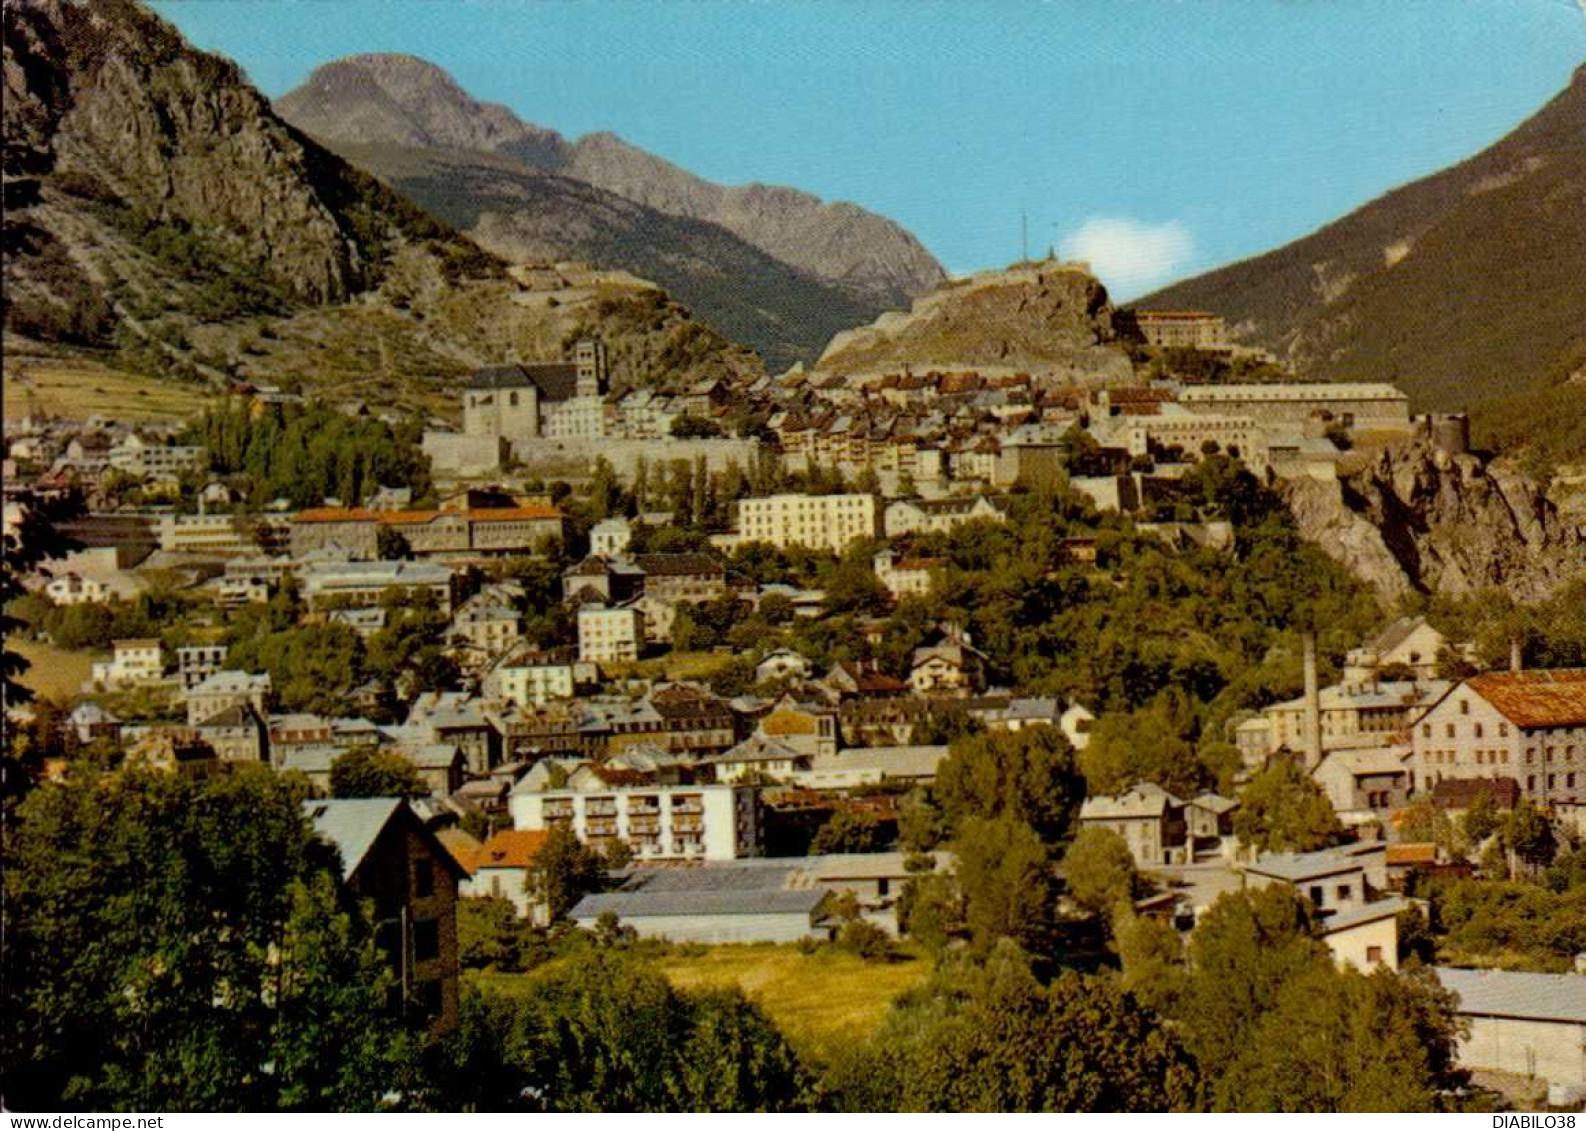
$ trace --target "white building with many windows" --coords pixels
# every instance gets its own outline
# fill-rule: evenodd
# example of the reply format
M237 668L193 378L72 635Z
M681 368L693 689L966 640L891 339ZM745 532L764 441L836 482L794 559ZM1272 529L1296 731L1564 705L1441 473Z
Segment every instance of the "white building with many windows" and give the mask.
M636 860L729 860L762 854L762 839L755 788L720 784L616 784L595 767L582 765L570 775L564 788L548 788L547 778L528 774L510 796L509 805L515 827L523 831L569 827L585 845L601 850L619 839L632 848Z
M834 495L783 494L773 496L742 499L738 505L738 529L735 541L742 543L760 541L780 547L799 545L812 549L841 552L854 539L878 537L879 533L876 499L870 494L840 494Z
M1586 800L1586 668L1512 672L1493 672L1471 677L1451 689L1424 714L1412 730L1413 754L1410 764L1416 790L1429 792L1443 779L1512 778L1519 784L1523 796L1540 805L1571 806Z
M629 606L609 606L590 604L579 608L577 620L579 660L592 663L633 661L637 659L644 640L643 618L637 608Z
M91 683L110 688L157 682L163 677L163 648L160 640L151 638L114 640L112 660L93 662L91 673Z

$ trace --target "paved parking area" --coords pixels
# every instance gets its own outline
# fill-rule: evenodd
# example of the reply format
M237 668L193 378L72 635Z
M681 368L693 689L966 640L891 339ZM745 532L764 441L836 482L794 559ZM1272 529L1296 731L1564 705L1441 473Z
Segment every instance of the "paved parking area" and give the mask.
M1222 894L1242 889L1242 876L1226 863L1219 861L1211 863L1157 867L1147 870L1149 874L1158 877L1166 889L1178 892L1192 904L1198 916Z

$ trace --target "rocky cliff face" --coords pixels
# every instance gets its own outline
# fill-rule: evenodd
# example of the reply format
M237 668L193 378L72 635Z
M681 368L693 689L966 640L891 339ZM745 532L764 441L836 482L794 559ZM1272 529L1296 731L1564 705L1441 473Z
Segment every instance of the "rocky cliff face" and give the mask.
M903 305L945 279L945 272L915 237L893 222L849 203L826 203L798 190L760 185L730 187L712 183L606 132L571 143L553 131L522 122L507 107L475 101L442 69L411 56L365 55L333 62L316 70L303 86L277 100L278 111L297 126L332 146L403 145L485 152L507 156L532 169L575 179L665 215L717 225L768 255L879 310Z
M1125 355L1109 345L1114 339L1112 309L1104 286L1083 268L1049 260L981 274L947 284L915 302L908 313L885 313L873 324L837 335L820 358L818 370L838 374L855 374L914 369L1027 369L1056 374L1060 379L1090 385L1129 381L1132 370Z
M167 376L296 378L307 388L323 383L379 401L426 390L481 363L556 358L573 335L605 335L621 375L631 380L656 367L683 374L757 371L758 360L697 323L655 288L612 281L575 288L552 301L525 295L496 258L282 122L230 61L195 51L171 28L132 0L38 0L4 9L5 328L30 341L117 348L121 365Z
M1391 599L1412 590L1457 593L1500 587L1520 599L1543 599L1564 582L1586 573L1586 515L1564 510L1537 485L1505 461L1486 463L1472 455L1449 456L1417 441L1382 450L1365 466L1335 481L1289 480L1280 485L1303 535Z
M338 217L332 198L344 188L333 170L323 168L226 60L192 51L164 24L122 0L91 5L43 0L6 7L4 57L8 229L56 252L46 260L7 256L7 282L15 300L49 302L53 274L76 274L93 285L114 289L140 258L161 267L159 250L138 245L151 228L168 228L182 239L166 241L166 259L210 257L256 275L291 296L312 303L340 301L363 285L376 249L361 242Z

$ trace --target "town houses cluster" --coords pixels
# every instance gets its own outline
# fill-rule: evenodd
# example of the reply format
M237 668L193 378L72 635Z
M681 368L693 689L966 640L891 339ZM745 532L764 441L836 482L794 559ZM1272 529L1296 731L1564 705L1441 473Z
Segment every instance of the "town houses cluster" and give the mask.
M1227 548L1229 524L1173 508L1175 482L1209 455L1235 456L1260 477L1331 476L1357 441L1418 434L1449 458L1469 445L1463 417L1411 417L1406 396L1388 384L1191 384L1163 381L1084 389L1044 374L930 370L839 377L799 371L737 385L725 380L613 389L604 343L581 338L562 360L481 368L461 392L458 420L431 420L420 442L433 476L424 499L405 483L380 484L357 498L254 502L178 425L25 417L6 420L6 483L41 494L85 492L89 510L63 528L83 546L29 582L55 608L114 604L173 583L200 608L174 646L156 635L117 639L92 664L63 721L73 739L182 775L209 776L246 762L302 775L315 791L308 816L342 850L346 882L378 889L386 872L425 877L410 888L416 973L443 1024L456 1020L456 899L497 894L532 921L545 916L525 884L539 847L555 828L631 859L614 889L585 896L570 914L583 927L611 914L640 934L685 942L790 941L828 935L827 895L851 892L862 917L896 934L898 898L910 876L954 866L950 853L807 853L810 832L842 814L894 830L909 793L931 782L965 724L993 735L1046 727L1084 750L1099 706L998 685L972 631L946 615L934 620L902 665L817 661L780 641L735 650L753 667L731 692L671 667L682 633L723 602L808 623L830 615L822 589L747 577L733 555L747 546L838 556L857 546L888 603L928 597L945 564L916 543L970 524L1007 522L1012 492L1064 483L1172 544ZM1236 835L1238 798L1207 792L1181 798L1152 780L1082 802L1078 824L1118 832L1140 868L1167 882L1141 909L1189 929L1221 892L1281 883L1309 897L1340 963L1397 967L1401 879L1429 850L1396 837L1397 814L1423 801L1457 814L1483 795L1501 811L1528 802L1577 835L1586 834L1586 670L1505 670L1452 678L1449 660L1470 660L1423 618L1404 618L1356 646L1336 682L1321 686L1314 639L1306 638L1303 695L1237 718L1229 734L1249 776L1276 758L1302 766L1358 840L1312 854L1258 854ZM432 618L450 679L439 687L419 664L352 689L333 711L286 709L271 673L236 661L224 641L227 615L279 604L301 625L342 625L370 643L387 639L413 608ZM719 475L774 467L776 489L741 489L688 549L660 548L679 515L645 507L579 526L566 503L574 483L680 465ZM429 793L419 800L330 798L336 765L369 750L404 759ZM1156 346L1224 350L1220 321L1161 311L1141 323ZM302 396L247 384L231 390L231 405L253 415L299 408ZM1096 568L1095 540L1070 536L1058 548L1068 564ZM882 646L886 620L859 616L856 631ZM550 587L510 568L554 563Z

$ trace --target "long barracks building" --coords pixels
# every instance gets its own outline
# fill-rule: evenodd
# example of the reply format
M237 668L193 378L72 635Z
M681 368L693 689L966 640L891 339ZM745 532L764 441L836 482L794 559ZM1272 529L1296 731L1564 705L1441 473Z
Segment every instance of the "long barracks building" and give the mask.
M378 511L352 508L317 508L299 512L292 520L290 547L294 558L334 544L344 548L353 560L372 560L378 557L378 531L385 527L401 533L416 556L476 556L530 554L546 537L561 539L565 531L565 516L557 507L523 506L459 510Z
M1252 418L1258 425L1300 428L1318 413L1326 413L1344 425L1362 431L1411 431L1408 395L1388 383L1309 383L1305 384L1251 384L1186 386L1178 392L1178 403L1193 412Z

